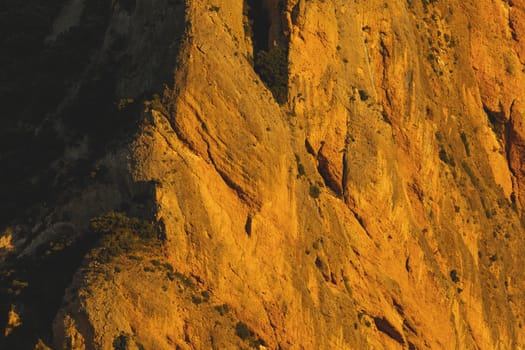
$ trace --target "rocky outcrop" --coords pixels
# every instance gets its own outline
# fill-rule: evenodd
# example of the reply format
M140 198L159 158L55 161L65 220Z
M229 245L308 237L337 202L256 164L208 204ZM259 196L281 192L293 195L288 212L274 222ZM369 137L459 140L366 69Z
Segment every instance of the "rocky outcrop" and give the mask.
M2 341L10 345L30 332L25 344L33 345L40 339L58 349L197 349L250 348L263 349L518 349L524 347L525 274L522 269L525 246L522 225L525 190L523 102L525 96L523 52L523 7L521 1L374 1L362 2L328 1L199 2L122 0L100 10L100 45L50 118L65 147L48 170L54 180L85 179L62 187L45 208L35 203L38 223L31 231L23 217L7 222L25 242L6 245L2 284L10 287L21 276L29 282L3 300L2 313L17 308L21 324ZM71 250L82 258L52 293L61 300L41 313L49 323L27 322L31 295L38 295L41 284L32 287L33 274L16 269L46 258L69 261ZM61 249L53 248L57 226L72 230ZM89 170L82 176L71 169L81 157ZM56 24L49 27L55 41L63 40ZM89 18L81 16L77 26L84 28ZM110 97L97 94L102 83ZM84 136L85 144L73 142Z

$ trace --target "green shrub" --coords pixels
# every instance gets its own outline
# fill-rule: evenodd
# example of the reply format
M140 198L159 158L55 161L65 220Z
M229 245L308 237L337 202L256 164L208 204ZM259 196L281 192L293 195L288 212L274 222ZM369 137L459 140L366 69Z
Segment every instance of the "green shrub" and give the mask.
M130 104L134 103L134 99L132 98L123 98L116 102L116 106L119 111L121 111L127 108Z
M176 274L174 272L170 271L169 270L166 274L167 277L170 281L174 281L175 277L176 279Z
M251 331L246 324L242 322L238 322L236 325L235 329L236 331L236 335L243 340L246 340L253 336Z
M223 304L221 305L217 305L214 307L217 312L222 316L226 315L229 311L229 306L227 304Z
M450 271L450 275L451 279L454 283L458 283L460 279L459 278L458 273L457 275L457 270L454 269Z
M167 89L165 86L165 90L163 96L161 96L158 94L153 94L151 100L145 100L144 103L144 107L148 110L155 110L160 112L164 114L168 114L168 111L166 106L169 104L168 98L168 94L166 90Z
M369 97L368 93L364 90L358 90L358 91L361 101L365 101L369 99Z
M320 194L320 190L318 186L316 185L311 185L310 188L309 193L312 198L316 199L318 198Z
M156 226L152 223L145 220L133 217L129 217L122 213L112 211L102 215L91 219L90 222L90 227L92 231L98 234L104 234L115 233L121 231L126 231L135 234L140 237L146 239L157 238L158 234Z
M171 280L172 280L176 278L185 286L192 289L195 289L195 284L190 278L183 274L177 271L173 273L168 271L167 274L168 278Z
M265 341L257 336L244 322L238 322L235 327L235 332L238 337L243 340L248 342L251 348L259 349L261 346L265 346L267 345Z
M172 265L168 263L165 263L161 265L169 272L173 273L174 270Z
M114 350L127 350L130 348L132 340L131 341L131 336L128 334L123 333L116 337L115 338L112 345Z
M287 101L288 89L288 50L280 46L276 46L267 51L266 50L262 50L256 53L254 67L261 79L270 90L279 104L283 104Z
M297 176L298 178L305 175L305 170L303 164L299 163L298 162L297 168L298 174Z
M197 305L203 302L203 300L200 296L194 295L193 294L191 298L193 303Z
M125 214L116 212L109 212L105 214L91 219L90 224L90 228L92 232L100 236L99 243L99 247L96 251L96 258L102 261L109 261L114 257L126 254L130 254L137 250L141 250L157 242L158 234L157 226L152 223L142 219L126 216Z
M453 167L455 167L455 162L453 158L449 156L445 150L440 148L439 155L440 160L449 165Z
M466 162L462 162L461 164L463 168L469 177L471 181L471 182L475 187L479 187L480 185L480 181L475 174L471 167Z
M298 173L297 178L301 178L300 177L305 175L306 174L304 166L301 162L299 156L297 155L295 155L295 159L297 164L297 171Z

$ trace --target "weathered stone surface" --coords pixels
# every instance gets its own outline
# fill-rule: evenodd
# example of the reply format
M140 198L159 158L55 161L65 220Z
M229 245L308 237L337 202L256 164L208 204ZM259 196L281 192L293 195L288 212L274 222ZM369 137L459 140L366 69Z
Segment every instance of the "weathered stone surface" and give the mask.
M186 1L184 7L169 7L178 1L118 2L111 10L98 64L103 66L113 54L110 48L118 36L131 42L122 54L130 59L118 72L115 88L123 105L132 97L138 107L125 113L141 116L135 133L109 151L100 152L93 164L108 170L104 183L77 186L54 203L56 212L68 212L75 231L91 234L90 219L111 210L154 222L159 231L154 243L140 239L104 259L109 243L93 243L69 284L53 322L53 343L56 349L210 349L258 348L279 349L515 349L525 348L525 288L523 219L525 202L524 1L366 1L314 0L264 1L269 27L254 29L250 1ZM280 105L252 67L258 48L252 45L254 31L266 31L271 46L287 47L288 99ZM35 231L25 246L3 244L18 255L33 242L47 242L44 232L58 222L49 213L42 228ZM185 22L184 33L176 43L166 39L177 27L161 10L166 5L176 20ZM103 237L135 237L119 225ZM148 97L151 90L161 91L158 97Z

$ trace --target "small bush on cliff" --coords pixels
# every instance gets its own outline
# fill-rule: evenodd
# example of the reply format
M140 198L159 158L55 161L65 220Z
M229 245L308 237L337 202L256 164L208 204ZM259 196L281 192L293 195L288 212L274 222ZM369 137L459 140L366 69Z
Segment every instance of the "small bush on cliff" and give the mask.
M460 279L459 278L457 271L457 270L454 269L450 271L450 275L451 279L454 283L458 283Z
M221 304L223 305L218 305L214 306L214 309L222 316L223 316L229 313L230 310L228 305L226 304Z
M114 350L126 350L130 349L133 341L130 335L126 333L121 333L119 336L115 337L112 345Z
M112 233L113 232L128 231L132 232L142 238L157 238L157 230L155 225L145 220L133 217L129 217L122 213L112 211L90 220L90 227L95 233L104 234Z
M265 341L257 336L244 322L238 322L235 327L235 334L241 339L248 342L252 348L259 349L263 346L267 345Z
M112 211L97 217L91 219L90 224L91 231L100 236L98 253L96 254L97 258L103 261L108 261L113 257L131 253L134 251L139 250L151 245L157 241L158 235L157 227L152 223L142 219L127 216L122 213Z
M320 190L318 186L316 185L311 185L310 188L309 193L311 197L315 199L319 198L320 192Z
M244 340L245 340L252 336L253 333L251 331L246 324L242 322L238 322L236 325L236 335L240 338Z
M447 154L447 153L444 149L440 149L439 154L439 156L440 160L449 165L452 167L455 167L455 162L453 158Z

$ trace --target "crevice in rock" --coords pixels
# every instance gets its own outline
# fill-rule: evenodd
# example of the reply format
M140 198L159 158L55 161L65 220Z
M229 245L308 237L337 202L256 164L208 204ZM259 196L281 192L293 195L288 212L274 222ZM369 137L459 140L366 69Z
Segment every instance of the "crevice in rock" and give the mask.
M227 186L233 190L242 201L251 205L256 205L252 199L246 191L244 191L242 187L237 183L224 171L219 167L214 159L210 150L210 146L208 141L204 140L207 146L207 155L212 165Z
M316 156L316 153L313 147L307 138L306 140L305 138L305 145L306 151L310 154L314 156Z
M317 256L315 261L315 265L321 273L323 277L326 282L330 282L331 280L331 273L328 265L327 264L321 257Z
M405 261L405 267L406 271L410 273L412 270L411 266L410 265L410 259L408 256Z
M505 153L507 162L509 169L514 177L518 176L517 175L516 171L513 166L511 156L511 150L512 144L519 138L515 131L513 126L514 122L515 112L515 106L516 100L514 100L511 105L510 110L510 117L509 121L505 125L504 132L505 142L504 147L505 145Z
M213 166L222 179L228 187L229 187L236 192L237 196L242 200L246 202L250 202L249 197L245 191L244 191L240 185L239 185L232 179L230 177L227 173L223 171L218 167L209 150L208 151L208 156Z
M517 42L519 41L516 29L516 26L513 19L511 14L514 9L513 8L513 4L512 2L508 2L508 11L509 11L507 20L508 22L508 26L510 30L511 34L513 40Z
M392 301L393 305L398 313L400 314L398 315L404 316L404 309L402 305L398 303L394 298Z
M283 104L287 101L288 95L288 62L289 40L284 30L284 16L285 0L279 0L275 1L267 0L245 0L243 13L247 17L245 20L245 35L251 37L253 49L253 65L254 69L266 86L272 93L275 99L279 104Z
M407 330L411 332L416 335L418 334L414 327L405 319L404 321L403 319L403 326L404 330Z
M250 215L248 215L245 225L245 231L248 236L251 237L252 231L252 216Z
M170 121L170 126L179 140L193 153L209 161L226 185L232 189L242 201L246 203L255 204L249 194L224 171L220 167L217 163L211 151L210 142L203 134L202 139L206 146L206 153L202 154L196 150L191 141L185 137L182 131L175 122ZM205 124L198 112L194 110L194 114L205 130ZM163 135L166 142L170 144L169 140Z
M344 200L345 194L345 189L348 182L348 173L347 169L348 163L347 154L347 150L345 149L343 153L342 160L342 167L341 186L342 196Z
M378 330L382 332L400 344L403 345L405 344L403 337L391 323L385 318L378 317L374 317L373 319L376 326Z
M363 219L358 213L353 210L352 211L353 213L360 226L368 233L368 232L364 223L364 221Z
M385 84L388 80L388 72L389 62L388 62L391 56L390 52L387 45L384 40L384 35L387 35L383 32L381 32L380 39L380 50L382 62L382 74L383 84Z
M492 110L483 103L483 109L489 120L491 128L494 132L499 140L503 140L504 134L506 121L505 119L505 115L503 111L496 111ZM500 106L501 110L503 108Z
M330 170L329 161L323 154L320 150L317 156L318 166L317 168L319 173L323 179L326 186L339 197L341 197L343 193L342 183L334 176Z
M514 119L517 117L515 107L516 100L514 100L511 105L510 110L510 117L509 121L505 126L505 140L504 144L505 148L505 155L508 168L512 175L512 192L510 196L511 204L516 211L518 208L518 203L522 201L516 197L519 192L519 187L520 183L519 178L519 170L516 169L516 165L513 159L513 150L516 148L521 148L520 143L521 141L514 128L515 123Z

